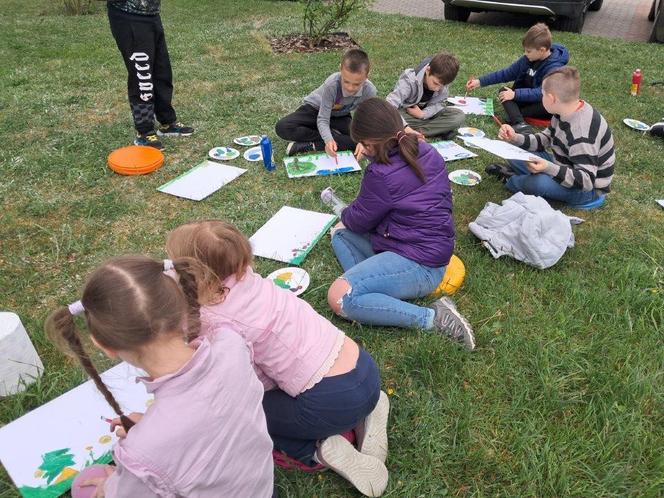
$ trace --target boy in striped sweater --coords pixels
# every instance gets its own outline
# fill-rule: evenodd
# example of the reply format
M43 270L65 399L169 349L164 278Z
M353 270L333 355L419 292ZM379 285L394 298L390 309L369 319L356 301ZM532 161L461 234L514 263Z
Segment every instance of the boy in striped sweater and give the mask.
M569 66L552 70L542 82L542 104L553 116L549 127L540 133L530 134L517 134L510 125L502 125L499 134L500 138L535 153L531 161L509 161L511 172L498 165L489 165L485 171L507 178L506 185L509 191L541 196L551 200L567 203L572 207L582 209L591 209L601 206L605 201L613 177L615 158L614 143L611 131L604 117L588 103L580 99L580 81L578 69Z

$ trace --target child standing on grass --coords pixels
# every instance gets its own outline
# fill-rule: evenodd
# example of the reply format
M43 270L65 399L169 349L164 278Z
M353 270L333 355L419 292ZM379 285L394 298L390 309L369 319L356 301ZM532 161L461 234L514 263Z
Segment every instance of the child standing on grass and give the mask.
M198 265L190 259L157 261L140 256L111 259L95 271L87 281L80 301L56 310L47 319L46 330L50 337L75 355L118 416L115 422L123 426L120 440L113 451L116 467L107 468L108 476L80 484L97 486L96 496L109 498L158 497L218 498L223 496L268 498L273 495L272 445L267 433L264 413L261 408L262 388L251 367L249 350L241 336L229 331L209 330L205 337L198 337L199 329L196 279L193 272ZM155 398L145 414L126 415L103 382L84 348L73 318L80 314L84 315L92 342L110 358L119 358L147 372L148 376L140 379ZM181 288L165 271L176 271Z
M367 324L436 330L456 340L462 341L470 351L475 347L474 331L447 296L437 300L430 308L409 303L403 300L427 296L440 284L453 251L455 239L452 211L452 195L444 160L432 146L405 132L401 116L393 106L378 98L372 98L361 104L356 111L351 130L353 139L362 145L371 162L365 169L358 197L341 212L341 222L333 230L332 247L345 273L334 282L328 292L328 302L335 313L347 319Z
M278 136L289 141L286 151L287 155L294 155L299 153L324 150L329 156L336 157L336 151L356 150L356 145L350 136L351 112L364 100L376 95L376 88L368 79L370 64L368 56L362 49L350 49L345 52L340 65L339 71L329 76L321 86L305 97L302 105L293 113L286 116L277 122L275 129Z
M439 136L446 138L451 134L456 133L456 129L464 124L465 114L459 109L446 106L445 102L449 94L449 86L456 78L459 68L459 60L453 55L446 52L440 52L434 56L430 56L421 61L415 69L406 69L399 79L394 89L385 99L397 108L402 116L406 132L410 132L410 128L415 129L426 137Z
M569 52L562 44L552 44L551 32L546 24L538 23L529 29L523 39L524 55L511 65L506 68L484 75L476 79L471 78L466 84L466 89L470 90L499 83L514 81L512 88L504 87L499 91L499 98L508 116L508 121L518 133L531 133L533 129L523 120L527 117L548 119L552 116L542 105L542 82L547 73L568 63L569 59Z
M506 177L506 186L510 191L541 196L551 200L567 203L573 208L590 209L601 206L605 201L614 174L615 154L612 133L604 117L588 103L580 99L580 78L577 68L568 66L551 71L544 79L542 89L542 105L553 115L550 126L540 133L532 134L519 134L509 125L502 125L499 134L500 138L535 153L532 162L508 160L511 170L504 171L501 165L488 165L487 172Z
M252 252L248 239L232 225L223 221L196 221L177 228L168 235L167 252L172 258L187 257L196 259L211 269L217 278L204 282L204 289L201 293L201 316L203 332L226 326L238 331L251 346L253 363L266 390L263 402L269 432L277 449L308 466L319 464L334 470L348 480L365 496L380 496L387 486L388 472L384 464L387 454L387 426L389 403L387 396L380 389L379 369L369 353L318 313L305 301L254 272L251 267ZM340 434L354 429L357 435L358 450Z
M171 66L160 15L160 0L107 0L110 28L128 71L127 85L129 102L137 134L134 144L149 146L162 150L164 146L157 136L190 136L195 130L177 121L176 113L171 103L173 90ZM155 134L154 123L155 117L161 124Z

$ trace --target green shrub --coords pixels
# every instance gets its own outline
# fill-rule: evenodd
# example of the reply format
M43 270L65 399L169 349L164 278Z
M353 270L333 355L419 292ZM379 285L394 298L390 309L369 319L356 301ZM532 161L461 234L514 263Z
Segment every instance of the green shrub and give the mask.
M83 15L93 13L95 10L95 0L62 0L62 4L66 15Z
M337 29L348 20L351 16L367 8L372 2L372 0L303 0L305 4L303 20L305 33L310 37L314 45L318 44L323 38Z

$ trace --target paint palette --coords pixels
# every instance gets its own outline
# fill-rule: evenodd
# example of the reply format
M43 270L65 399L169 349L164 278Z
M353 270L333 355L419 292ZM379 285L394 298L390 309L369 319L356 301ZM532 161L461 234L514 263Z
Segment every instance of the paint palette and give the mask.
M297 296L305 292L310 283L310 276L304 269L296 267L287 267L275 271L268 275L267 279L271 280L279 287L291 291Z
M260 146L256 146L249 149L244 152L243 157L248 161L254 162L259 161L263 159L261 147Z
M466 186L474 186L480 183L482 178L478 173L472 170L466 169L461 169L450 172L448 176L449 180L456 184Z
M481 138L485 136L485 134L483 131L473 127L463 127L458 129L458 132L461 137L477 137Z
M650 130L650 126L640 121L633 119L629 118L625 118L624 120L623 118L623 123L629 127L638 131L641 131L646 132Z
M215 147L209 150L209 155L212 159L223 160L229 160L237 158L240 154L239 151L231 147Z
M238 137L233 140L234 144L245 146L254 146L260 144L261 137L257 135L249 135L247 136Z

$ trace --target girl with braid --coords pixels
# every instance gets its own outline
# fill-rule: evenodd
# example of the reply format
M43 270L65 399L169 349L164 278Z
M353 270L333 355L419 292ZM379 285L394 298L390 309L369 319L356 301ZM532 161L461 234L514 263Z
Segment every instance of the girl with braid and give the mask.
M273 493L272 447L261 405L263 390L251 367L249 351L245 342L239 335L228 331L210 331L203 337L198 337L200 326L196 275L204 275L201 267L189 259L157 261L141 256L127 256L110 260L95 271L85 285L81 300L53 312L46 321L46 331L52 339L75 355L118 416L114 423L121 438L113 449L115 467L106 467L106 477L85 480L85 470L79 478L79 486L96 486L95 497L160 497L217 498L223 496L269 498ZM92 343L110 358L119 358L145 371L148 375L139 379L155 398L145 414L126 415L100 377L82 343L73 317L80 314L84 315Z

